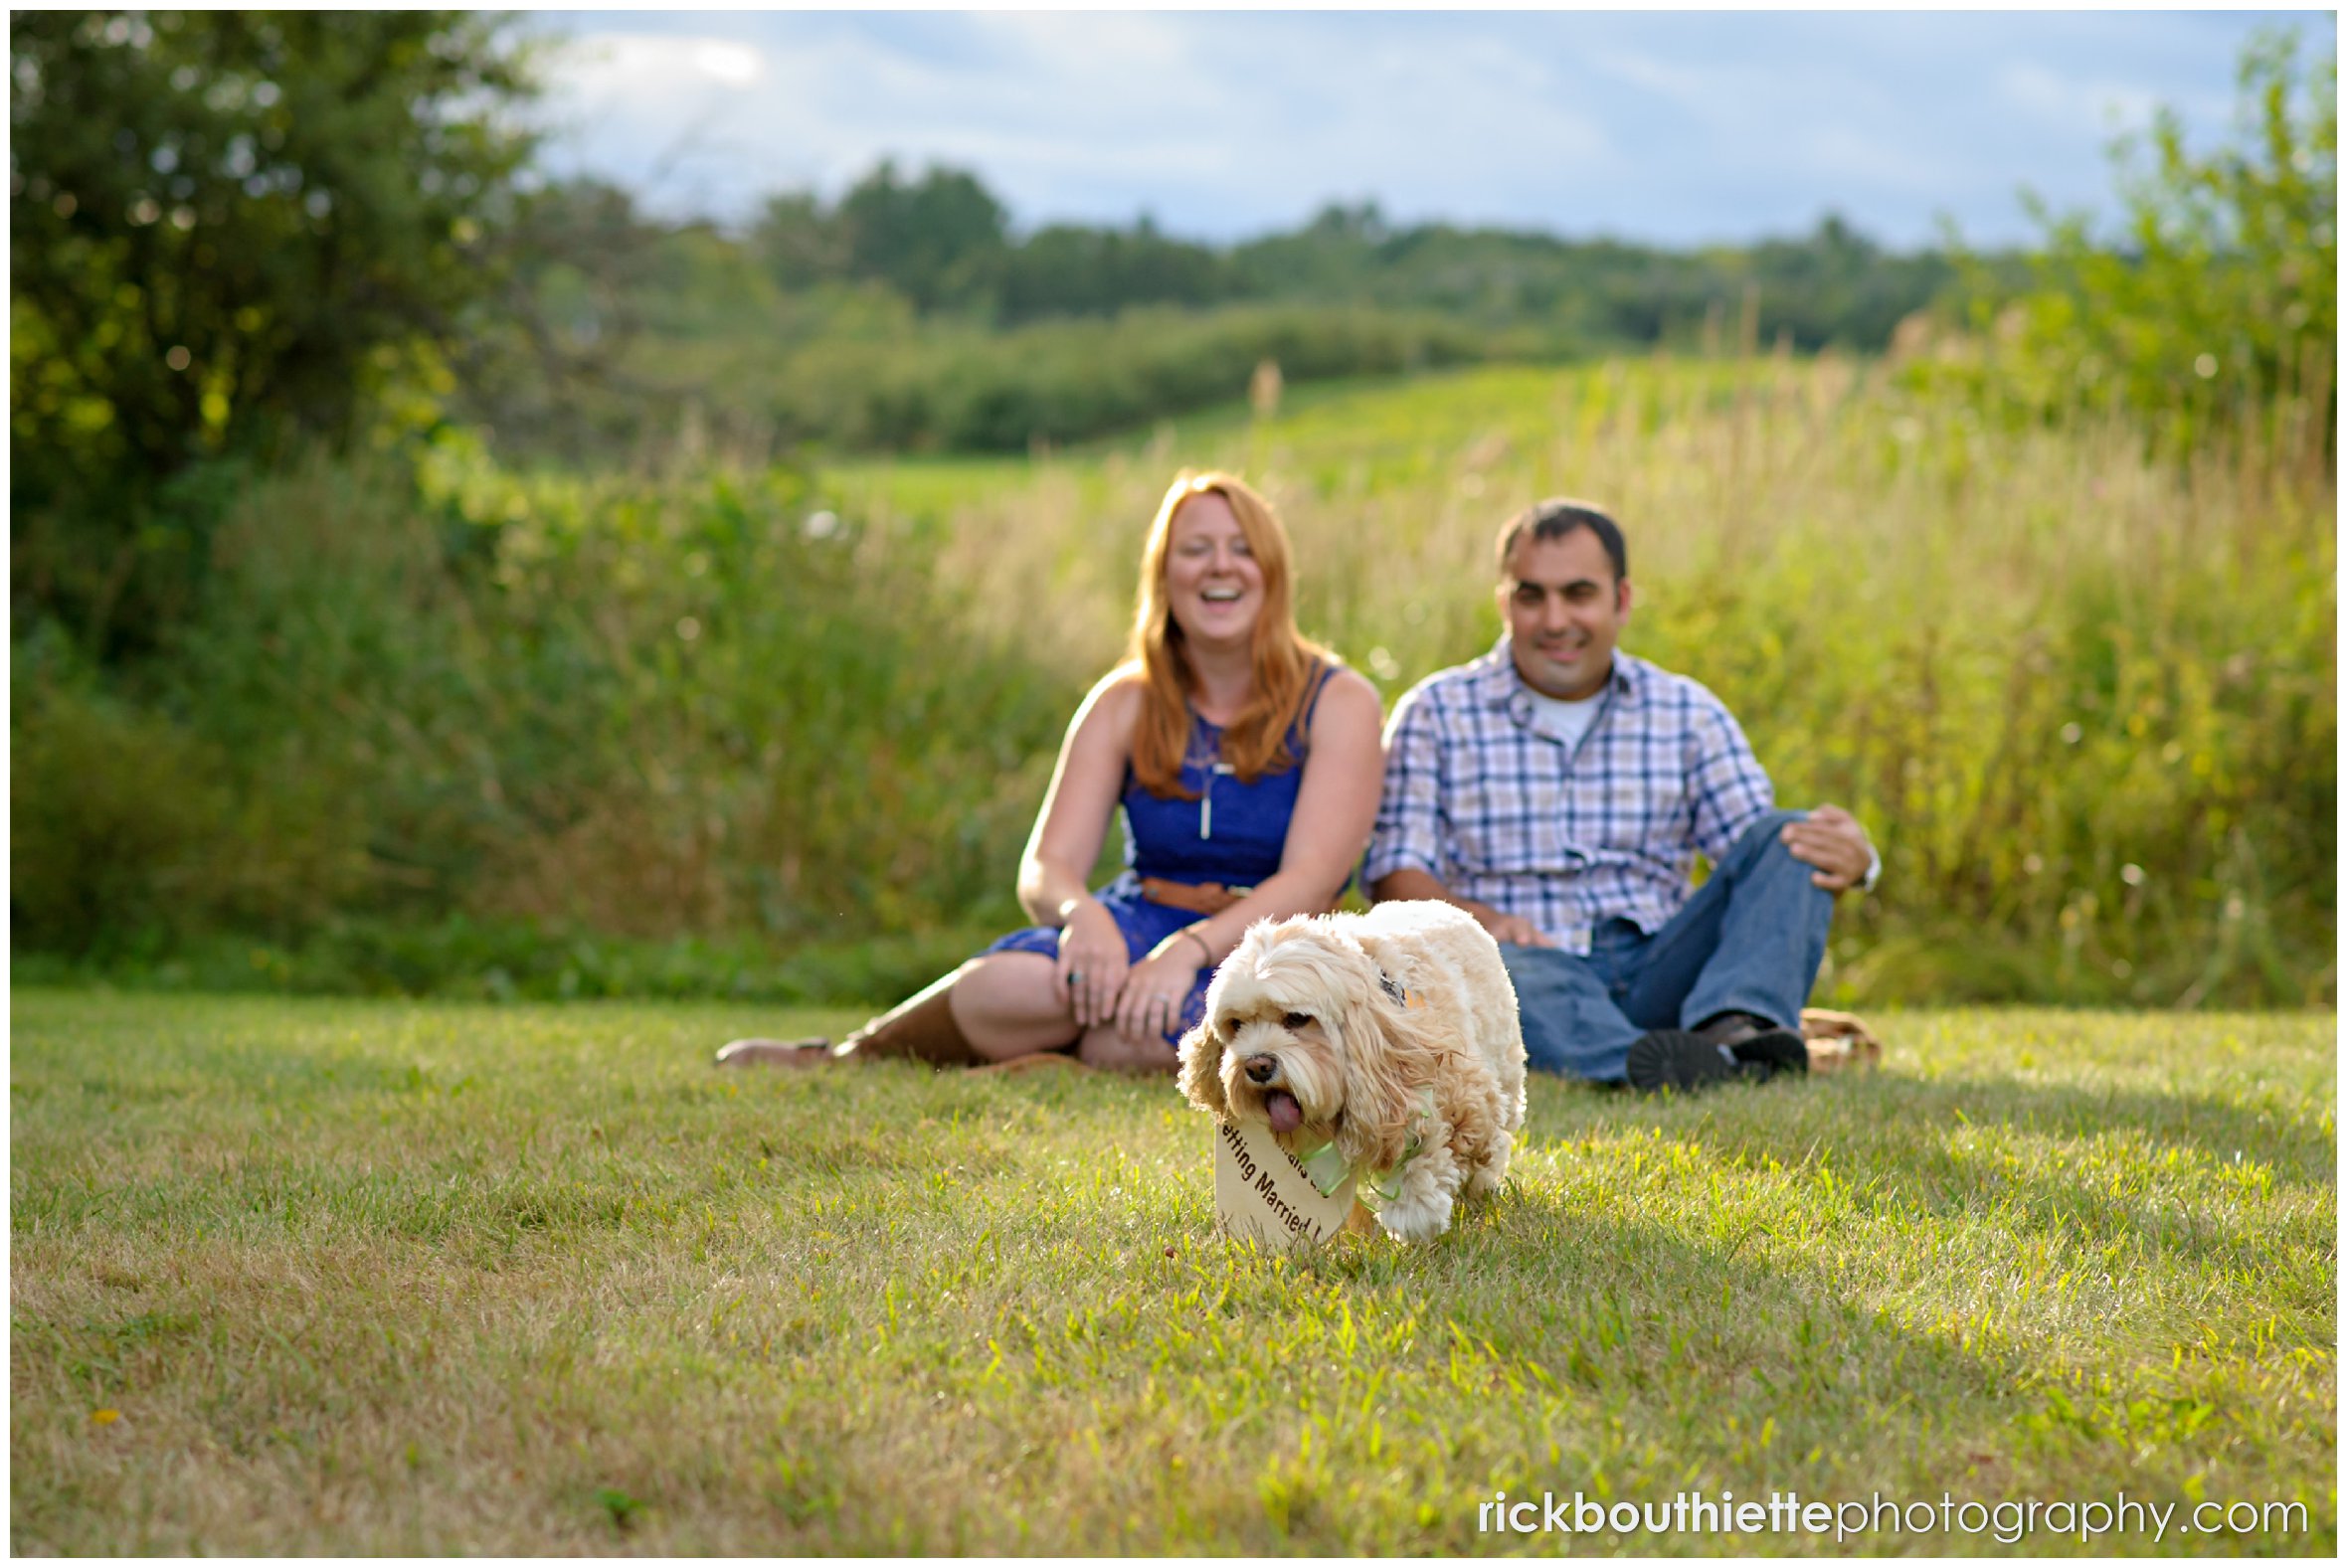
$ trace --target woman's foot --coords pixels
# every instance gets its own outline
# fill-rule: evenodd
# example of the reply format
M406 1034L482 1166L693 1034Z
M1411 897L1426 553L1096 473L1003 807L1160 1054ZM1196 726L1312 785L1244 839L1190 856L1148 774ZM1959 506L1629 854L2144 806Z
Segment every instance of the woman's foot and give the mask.
M826 1065L836 1060L831 1040L818 1036L790 1041L758 1038L739 1039L727 1044L716 1053L713 1065L720 1068L758 1066L801 1068Z

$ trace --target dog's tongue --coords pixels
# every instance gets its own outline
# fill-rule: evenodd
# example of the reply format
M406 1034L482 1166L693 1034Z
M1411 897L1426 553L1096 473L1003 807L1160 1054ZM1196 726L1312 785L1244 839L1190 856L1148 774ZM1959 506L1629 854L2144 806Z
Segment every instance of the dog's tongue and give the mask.
M1301 1126L1303 1119L1300 1104L1294 1095L1275 1089L1265 1096L1265 1108L1270 1127L1274 1132L1283 1134L1291 1132Z

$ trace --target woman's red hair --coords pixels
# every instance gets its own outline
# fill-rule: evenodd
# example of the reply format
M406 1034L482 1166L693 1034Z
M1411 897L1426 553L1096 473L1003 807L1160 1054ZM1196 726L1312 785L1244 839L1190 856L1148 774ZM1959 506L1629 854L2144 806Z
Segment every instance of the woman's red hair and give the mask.
M1182 786L1179 774L1192 726L1187 699L1197 684L1164 587L1174 519L1186 501L1205 492L1219 495L1231 509L1262 576L1264 601L1252 633L1253 694L1223 733L1221 756L1246 783L1297 765L1286 740L1312 687L1317 664L1336 664L1334 655L1300 635L1294 617L1289 540L1270 503L1237 475L1221 471L1181 471L1167 492L1145 542L1128 659L1139 666L1146 684L1132 743L1132 770L1140 784L1160 797L1197 798L1197 791Z

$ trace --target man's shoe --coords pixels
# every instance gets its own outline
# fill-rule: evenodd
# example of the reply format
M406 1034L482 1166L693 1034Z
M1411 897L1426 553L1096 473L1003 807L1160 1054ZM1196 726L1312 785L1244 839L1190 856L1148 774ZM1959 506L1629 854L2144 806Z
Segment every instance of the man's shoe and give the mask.
M1780 1073L1806 1071L1806 1051L1799 1037L1783 1030L1764 1031L1724 1046L1688 1030L1651 1030L1632 1044L1627 1057L1626 1075L1631 1086L1648 1094L1667 1088L1689 1093L1732 1080L1763 1082Z
M1807 1042L1797 1030L1781 1028L1767 1019L1747 1012L1729 1011L1712 1016L1694 1029L1696 1036L1715 1044L1726 1046L1741 1065L1760 1069L1756 1076L1761 1081L1778 1073L1805 1073L1809 1070Z
M1744 1075L1756 1082L1763 1082L1778 1075L1805 1075L1808 1070L1807 1044L1797 1032L1779 1028L1771 1028L1731 1041L1727 1048L1742 1068Z
M1768 1019L1749 1012L1731 1010L1715 1014L1694 1027L1691 1032L1712 1043L1731 1045L1742 1039L1774 1029L1776 1025Z
M1643 1035L1629 1047L1625 1074L1632 1087L1648 1094L1668 1088L1689 1092L1732 1078L1740 1069L1729 1050L1688 1031L1658 1028Z

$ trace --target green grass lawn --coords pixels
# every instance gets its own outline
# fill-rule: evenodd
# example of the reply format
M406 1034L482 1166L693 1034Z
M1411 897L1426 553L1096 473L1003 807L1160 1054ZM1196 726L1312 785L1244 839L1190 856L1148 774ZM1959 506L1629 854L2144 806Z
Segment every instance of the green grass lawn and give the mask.
M11 1548L23 1553L1160 1552L1836 1551L1826 1535L1478 1535L1478 1504L1552 1491L1660 1506L1680 1492L1906 1502L2301 1502L2295 1528L2097 1538L2089 1550L2330 1552L2336 1541L2336 1016L1920 1012L1876 1017L1891 1046L1881 1073L1658 1103L1539 1081L1509 1188L1425 1249L1352 1240L1296 1260L1235 1249L1212 1235L1207 1126L1162 1083L1054 1074L972 1078L890 1066L808 1075L717 1075L705 1057L728 1034L848 1022L703 1005L512 1007L27 993L12 998ZM1998 1540L1937 1527L1856 1535L1841 1551L2080 1551L2076 1533Z

